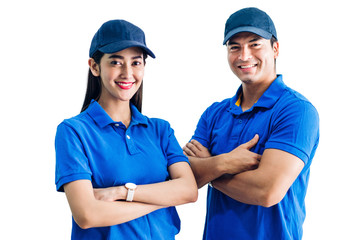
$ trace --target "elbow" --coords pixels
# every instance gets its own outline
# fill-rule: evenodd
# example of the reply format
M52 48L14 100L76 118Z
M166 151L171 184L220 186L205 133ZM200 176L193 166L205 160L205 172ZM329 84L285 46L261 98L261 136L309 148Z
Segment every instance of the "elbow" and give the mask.
M198 197L198 191L197 187L192 187L192 188L188 190L186 194L184 194L185 198L185 203L193 203L197 201Z
M90 226L88 223L80 221L75 220L75 221L80 228L84 230L87 229L91 228L91 224Z
M196 186L190 195L189 202L193 203L197 201L198 197L198 190Z
M283 198L285 194L282 193L278 191L274 190L272 191L268 191L264 193L260 199L259 205L264 207L269 208L279 203Z
M83 213L75 215L73 215L74 220L81 229L87 229L95 227L95 223L93 219L95 219L90 215L92 214L88 213L83 212Z
M196 185L195 185L191 187L190 187L185 191L184 192L183 197L184 197L183 199L184 203L193 203L197 201L198 197L198 190Z
M79 218L74 217L74 220L81 229L88 229L92 227L91 224L87 219Z

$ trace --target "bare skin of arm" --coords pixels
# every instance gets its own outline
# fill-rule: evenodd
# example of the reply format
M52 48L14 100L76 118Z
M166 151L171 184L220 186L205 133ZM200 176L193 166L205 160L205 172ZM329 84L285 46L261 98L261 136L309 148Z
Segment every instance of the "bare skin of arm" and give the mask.
M174 206L197 201L197 190L196 183L194 176L188 163L184 162L179 162L170 166L168 169L172 180L154 184L142 185L138 185L136 189L133 201L151 204L167 206ZM94 189L94 194L97 199L108 201L125 200L127 195L127 189L123 186L114 187L99 189Z
M258 168L252 171L245 172L231 176L224 176L212 182L214 188L215 188L232 198L240 202L256 205L260 205L266 207L270 207L280 202L283 198L288 190L300 173L304 166L304 162L292 154L276 149L268 149L265 150Z
M197 189L195 180L190 168L186 162L181 162L173 164L169 168L169 172L173 180L169 181L147 185L139 185L135 192L134 198L133 202L117 201L115 200L122 200L126 198L127 191L124 186L115 187L100 189L93 189L91 182L88 180L82 180L71 182L65 185L64 188L74 219L81 228L87 228L109 226L123 223L137 218L164 207L173 206L196 201L197 199Z
M141 203L118 201L104 201L96 199L93 193L92 183L88 180L78 180L64 185L64 189L75 221L81 228L85 229L95 227L100 227L109 226L126 222L145 215L151 212L164 207L165 206L159 206Z
M211 180L213 187L217 189L235 200L245 203L267 207L272 206L280 202L292 184L300 173L304 166L304 162L292 154L276 149L268 149L265 150L260 162L259 166L251 171L245 171L235 174L221 174L217 171L212 177L219 176L215 179ZM188 149L188 152L199 157L204 157L208 150L198 142L194 142L191 153ZM212 178L209 173L207 176L199 177L200 180L207 181ZM249 141L251 142L246 143L248 147L257 143ZM212 168L209 164L207 167ZM242 145L237 148L243 147ZM194 175L198 178L197 174Z
M236 148L232 151L228 153L215 156L211 156L207 148L201 145L198 141L194 140L186 144L186 145L183 149L184 153L189 157L189 160L197 182L198 188L202 187L206 184L226 174L235 174L250 170L256 169L258 165L261 158L261 156L248 150L255 146L259 139L259 135L255 135L253 139L248 142L243 144Z

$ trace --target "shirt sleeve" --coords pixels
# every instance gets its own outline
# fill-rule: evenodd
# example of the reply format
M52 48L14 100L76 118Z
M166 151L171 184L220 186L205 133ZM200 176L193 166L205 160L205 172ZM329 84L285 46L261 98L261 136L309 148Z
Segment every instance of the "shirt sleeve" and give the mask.
M209 128L209 121L208 114L210 110L211 106L201 115L201 116L196 127L194 134L191 139L197 140L200 143L205 147L209 149L210 145L210 136L211 132Z
M74 129L74 128L64 122L58 126L55 139L56 163L55 178L55 182L57 191L64 192L63 185L72 181L84 179L91 180L92 173L89 166L89 162L86 156L80 137Z
M308 102L304 101L299 101L292 104L281 110L275 118L271 134L265 145L265 149L273 148L282 150L294 155L301 159L306 165L310 158L311 159L318 144L319 138L319 117L315 107Z
M180 162L186 162L190 164L187 157L185 156L181 147L176 138L173 130L168 122L164 121L165 127L164 126L165 133L162 135L167 137L165 138L167 139L163 139L163 148L165 151L168 162L167 166L169 166L175 163Z

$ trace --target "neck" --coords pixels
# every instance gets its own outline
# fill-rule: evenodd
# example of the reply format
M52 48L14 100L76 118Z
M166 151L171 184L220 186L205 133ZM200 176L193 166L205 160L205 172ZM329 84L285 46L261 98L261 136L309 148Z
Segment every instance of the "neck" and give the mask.
M98 102L111 118L113 121L118 122L122 122L127 128L130 124L131 118L131 114L130 105L129 101L104 101L100 98Z
M243 91L241 103L241 107L243 111L245 111L251 108L260 98L276 78L273 79L273 80L265 82L257 83L247 83L243 82Z

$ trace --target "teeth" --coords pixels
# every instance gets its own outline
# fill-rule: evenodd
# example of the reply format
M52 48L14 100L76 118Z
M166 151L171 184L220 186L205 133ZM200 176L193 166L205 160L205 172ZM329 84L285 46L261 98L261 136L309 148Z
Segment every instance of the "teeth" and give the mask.
M133 84L134 83L126 83L122 82L118 82L116 83L122 86L129 86Z
M256 66L254 63L253 65L241 66L240 67L241 69L255 67Z

